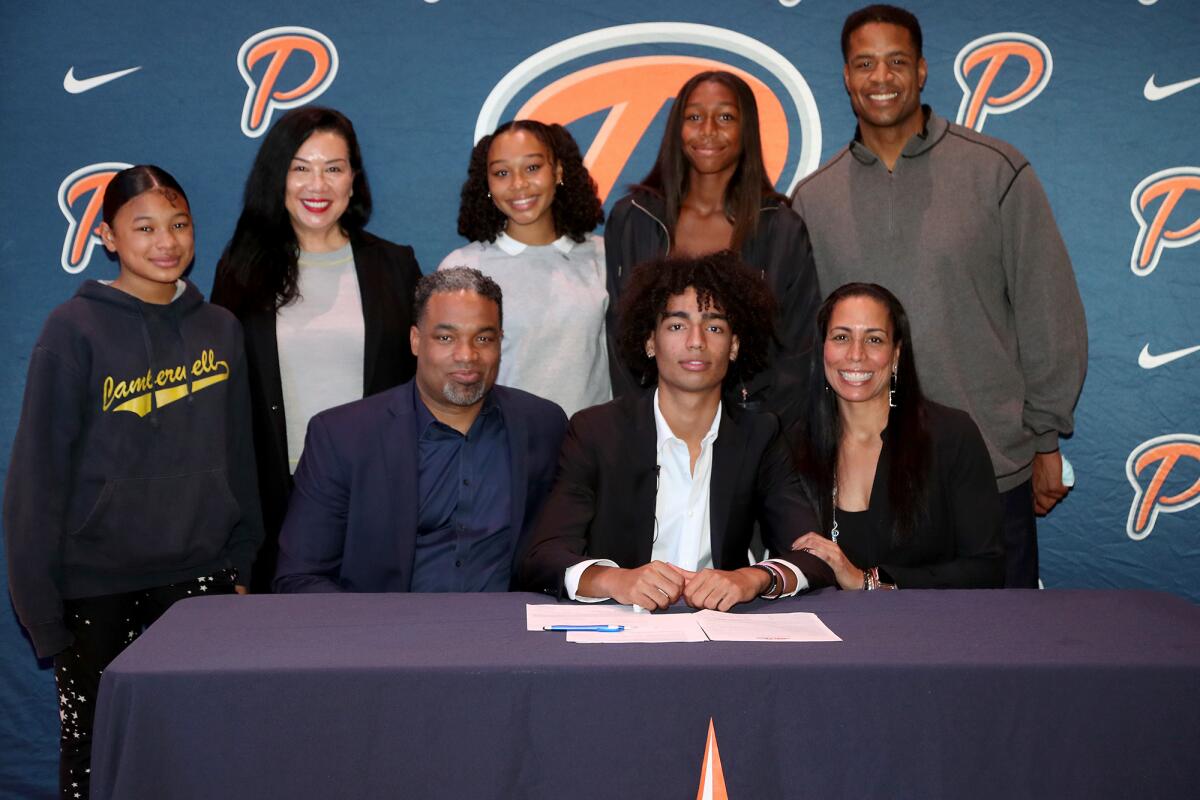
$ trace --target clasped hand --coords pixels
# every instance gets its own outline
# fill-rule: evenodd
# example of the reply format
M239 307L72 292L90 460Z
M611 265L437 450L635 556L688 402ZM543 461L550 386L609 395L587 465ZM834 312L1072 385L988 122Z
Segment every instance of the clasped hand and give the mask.
M846 590L863 588L864 572L847 559L839 545L817 533L811 531L799 537L793 543L791 549L795 551L807 551L824 561L832 570L841 588Z
M624 604L636 604L649 610L665 609L682 597L692 608L726 611L736 605L753 599L768 587L769 578L762 570L746 568L731 571L712 569L689 571L663 561L653 561L641 567L628 569L595 565L586 572L597 571L593 585L602 592L598 596L606 596Z

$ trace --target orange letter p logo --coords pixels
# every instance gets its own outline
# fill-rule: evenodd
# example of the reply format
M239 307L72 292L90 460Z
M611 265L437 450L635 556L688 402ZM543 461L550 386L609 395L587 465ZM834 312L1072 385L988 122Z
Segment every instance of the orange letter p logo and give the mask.
M256 34L245 41L239 50L237 60L239 70L248 87L241 118L241 129L247 137L258 138L268 129L273 111L289 109L305 104L322 94L335 79L338 68L338 55L332 41L322 33L308 28L287 26L272 28ZM303 53L312 60L309 76L293 88L284 90L276 85L285 65L294 53ZM251 71L257 63L264 60L268 62L260 80L256 81Z
M1143 277L1154 271L1164 249L1185 247L1200 240L1200 215L1181 228L1169 229L1167 223L1183 197L1189 191L1200 192L1200 167L1176 167L1157 172L1142 180L1132 192L1130 208L1140 227L1131 258L1131 268L1135 275ZM1151 220L1145 213L1149 205L1158 198L1162 198Z
M90 261L92 250L102 242L94 230L100 221L105 189L115 174L132 165L116 162L105 162L85 166L71 173L61 183L58 192L59 207L68 222L61 255L61 266L67 273L76 274L84 270Z
M1019 109L1037 97L1049 82L1053 67L1050 49L1040 40L1027 34L1007 32L991 34L975 39L960 50L954 64L955 76L964 93L955 122L980 132L988 114L1003 114ZM1026 61L1028 72L1021 84L1010 92L1000 97L989 97L994 83L1004 64L1012 56ZM985 65L974 87L968 82L968 77L979 65Z
M1127 522L1127 534L1131 539L1141 540L1150 534L1160 512L1171 513L1181 512L1200 503L1200 436L1185 434L1170 434L1149 439L1133 450L1126 461L1127 478L1135 491ZM1183 465L1190 462L1192 474L1198 475L1191 484L1176 492L1179 483L1169 489L1165 488L1168 480L1177 469L1183 472ZM1145 472L1150 480L1143 486L1137 478ZM1165 491L1176 491L1169 495Z

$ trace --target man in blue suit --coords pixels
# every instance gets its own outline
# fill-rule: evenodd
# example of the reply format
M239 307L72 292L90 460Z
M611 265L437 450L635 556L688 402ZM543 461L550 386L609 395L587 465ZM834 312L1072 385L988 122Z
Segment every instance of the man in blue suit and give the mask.
M410 343L418 364L415 379L396 388L318 414L310 423L280 539L280 555L273 588L279 592L508 591L515 559L551 486L567 418L556 404L519 390L494 385L499 364L503 301L499 285L476 270L457 268L425 275L416 287Z

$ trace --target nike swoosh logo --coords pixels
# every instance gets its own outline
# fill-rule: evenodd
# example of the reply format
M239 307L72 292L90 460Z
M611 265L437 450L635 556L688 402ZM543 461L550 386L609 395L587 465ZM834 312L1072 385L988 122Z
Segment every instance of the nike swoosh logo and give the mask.
M1138 357L1138 365L1144 369L1153 369L1189 355L1200 351L1200 345L1190 347L1157 355L1153 355L1149 352L1148 345L1145 345Z
M1153 73L1145 84L1144 91L1145 98L1150 101L1156 101L1161 100L1200 84L1200 77L1198 77L1176 83L1159 86L1155 84L1155 76Z
M83 93L142 69L140 65L131 68L99 75L84 79L78 79L74 76L73 67L68 70L63 81L63 87L68 93L75 94Z

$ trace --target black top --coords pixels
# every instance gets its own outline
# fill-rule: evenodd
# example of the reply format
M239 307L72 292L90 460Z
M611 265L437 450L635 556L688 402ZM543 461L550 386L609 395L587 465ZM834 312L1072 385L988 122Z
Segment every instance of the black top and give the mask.
M1003 584L1003 546L1001 532L1001 506L990 458L978 428L965 412L926 401L933 452L924 500L926 508L922 520L908 542L896 543L892 534L892 520L887 483L891 445L886 431L867 510L858 512L835 511L839 532L838 544L848 559L858 568L880 567L881 577L903 588L1000 588Z
M410 351L408 332L412 322L413 289L421 274L411 246L399 245L363 232L351 235L351 244L361 297L364 323L363 397L403 384L415 375L415 358ZM292 488L285 415L276 336L276 311L257 311L242 314L250 381L254 441L265 536L253 574L252 591L269 592L277 561L278 537ZM211 303L231 306L231 300L215 290L221 281L215 281ZM217 266L217 276L226 268L224 257Z

